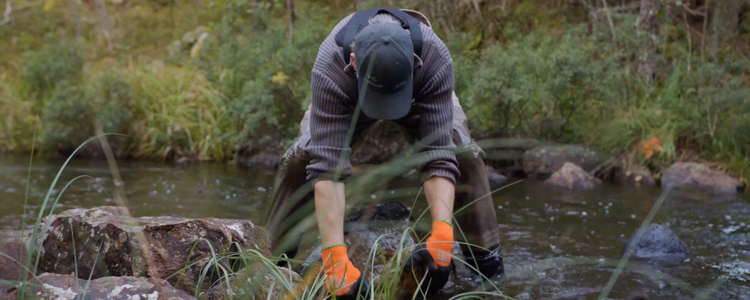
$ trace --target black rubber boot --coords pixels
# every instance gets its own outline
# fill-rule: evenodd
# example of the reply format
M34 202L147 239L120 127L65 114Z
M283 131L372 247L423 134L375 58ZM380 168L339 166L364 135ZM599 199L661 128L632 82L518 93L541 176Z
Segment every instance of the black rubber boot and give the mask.
M491 251L472 249L471 253L467 250L463 251L464 257L467 262L470 266L470 270L483 278L483 280L492 278L496 276L504 274L504 266L503 259L500 255L500 247L498 246ZM478 274L476 269L478 269L479 273Z

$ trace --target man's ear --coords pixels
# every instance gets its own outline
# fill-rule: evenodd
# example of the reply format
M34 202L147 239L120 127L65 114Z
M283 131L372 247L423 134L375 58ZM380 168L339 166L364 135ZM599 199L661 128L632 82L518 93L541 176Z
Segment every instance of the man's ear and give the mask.
M354 53L350 53L350 62L356 71L356 66L355 55Z

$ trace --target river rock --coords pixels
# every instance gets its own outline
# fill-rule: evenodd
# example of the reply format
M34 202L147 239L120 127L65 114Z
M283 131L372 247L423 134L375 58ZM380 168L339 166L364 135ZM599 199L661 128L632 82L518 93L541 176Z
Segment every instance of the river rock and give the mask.
M79 279L70 275L44 273L34 279L29 286L32 290L26 292L26 298L36 299L79 300L101 300L105 299L118 300L133 300L137 299L160 300L187 300L195 298L181 290L176 289L163 279L147 278L139 278L127 276L117 277L104 277L89 281ZM19 297L20 291L14 288L10 291L0 291L0 299L15 299Z
M647 167L639 164L635 164L627 167L620 172L615 175L615 179L617 182L624 183L632 184L636 186L655 186L656 184L653 175Z
M14 281L22 278L26 259L27 259L27 246L22 242L21 238L24 233L20 231L12 230L8 230L6 231L0 231L0 280L10 280ZM27 272L27 278L31 278L31 274Z
M688 257L688 253L687 249L676 234L666 226L659 224L652 224L644 228L640 239L636 245L632 244L636 242L637 233L632 236L626 243L623 253L627 251L629 247L633 247L631 257L650 260L662 261L672 263L677 263L682 261Z
M272 273L270 268L258 262L240 270L231 277L228 285L224 280L210 289L207 298L211 300L240 299L271 299L275 300L284 299L289 292L299 296L299 292L295 290L301 282L301 277L295 272L283 267L276 267L277 273ZM283 276L281 282L277 276Z
M546 184L572 189L591 189L601 184L601 180L591 175L580 167L570 162L565 162L562 167L543 182Z
M372 282L376 285L389 278L394 278L401 269L392 264L397 261L397 255L401 254L402 262L409 257L416 244L416 240L409 229L410 223L410 217L409 210L402 204L398 202L390 202L371 207L367 207L351 214L347 217L345 225L345 244L347 245L349 258L355 266L373 280ZM319 271L321 259L321 247L317 247L305 260L305 262L301 267L301 274ZM401 281L395 283L399 286L397 299L407 299L415 289L416 283L404 274Z
M584 170L588 172L594 169L604 162L603 156L589 148L583 146L571 145L556 145L554 146L546 146L534 148L525 152L523 158L523 168L526 175L530 177L544 179L560 169L566 162L570 162L581 167Z
M171 277L167 280L178 288L192 293L198 284L201 273L214 253L218 255L252 249L270 255L268 235L262 228L246 220L206 219L192 219L173 217L149 217L129 218L119 207L99 207L91 209L73 209L45 218L47 231L41 235L43 253L39 266L39 271L63 274L73 274L77 272L81 278L97 278L109 276L143 276L161 278ZM222 274L208 272L204 287L215 279ZM228 269L232 269L233 261L226 259L219 261ZM148 247L144 247L144 238L147 242Z
M672 165L662 173L661 183L664 188L670 186L678 188L683 187L698 189L715 194L732 194L744 190L744 186L739 180L724 173L710 168L708 165L699 163L689 162L679 162Z

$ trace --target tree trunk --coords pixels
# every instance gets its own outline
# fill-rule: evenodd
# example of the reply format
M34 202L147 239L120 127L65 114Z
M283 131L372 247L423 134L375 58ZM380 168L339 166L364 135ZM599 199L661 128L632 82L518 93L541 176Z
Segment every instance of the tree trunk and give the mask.
M642 38L638 48L638 56L636 70L639 76L645 79L650 83L656 73L656 62L659 34L659 28L658 15L660 8L660 0L641 0L640 13L640 20L638 25L640 34Z
M294 24L296 20L296 15L295 11L294 0L287 0L287 4L289 12L289 39L290 43L294 44Z
M712 11L710 20L711 24L711 31L712 35L711 42L711 52L713 57L715 58L721 43L729 41L738 36L739 20L742 6L745 0L714 0L711 7Z

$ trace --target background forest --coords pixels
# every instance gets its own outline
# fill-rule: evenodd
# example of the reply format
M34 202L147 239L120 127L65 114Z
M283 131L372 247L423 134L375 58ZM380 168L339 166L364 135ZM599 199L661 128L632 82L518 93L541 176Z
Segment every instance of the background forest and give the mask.
M26 153L33 151L49 155L68 154L96 132L115 132L127 135L111 140L119 158L165 159L188 157L203 160L232 161L260 154L278 154L295 137L301 117L310 100L310 72L319 44L339 20L357 9L386 5L415 9L426 14L454 57L457 93L469 117L474 136L480 140L499 138L531 138L548 141L591 145L617 158L621 164L643 164L656 171L675 161L688 159L718 162L732 172L745 178L750 170L750 116L750 0L468 0L366 1L338 0L6 0L0 24L0 151ZM99 155L93 146L83 155Z

